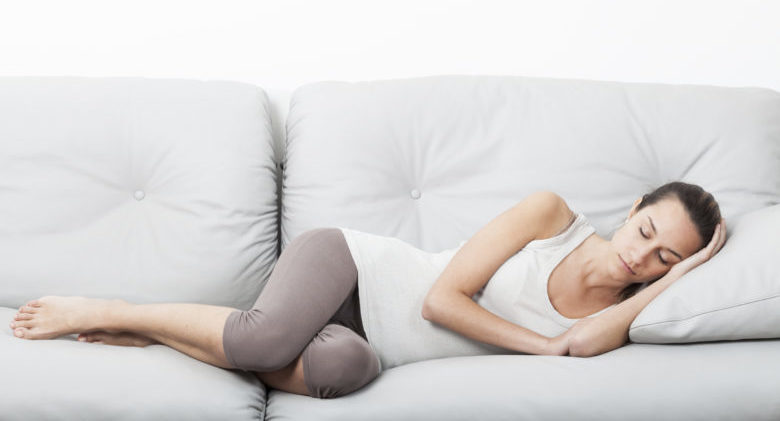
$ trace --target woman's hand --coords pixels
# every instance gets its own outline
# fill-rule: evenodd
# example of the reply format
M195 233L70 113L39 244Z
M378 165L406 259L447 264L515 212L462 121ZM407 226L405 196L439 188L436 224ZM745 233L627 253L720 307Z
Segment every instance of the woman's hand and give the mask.
M725 219L721 218L721 222L717 225L710 243L699 251L673 266L669 272L675 274L680 277L701 264L707 261L721 249L726 240L726 232Z
M603 329L603 326L599 326L596 319L587 317L580 319L574 324L564 333L569 339L569 355L575 357L588 357L596 354L586 350L591 349L593 344L589 343L599 337L606 337L603 335L599 334L599 329ZM608 350L604 349L597 353L605 352Z
M560 335L552 338L548 338L543 351L540 355L548 355L563 356L568 355L569 351L569 341L570 337L568 329L567 331Z
M575 356L579 357L584 355L578 350L582 348L582 338L592 337L595 333L588 330L596 329L593 318L581 318L567 330L560 335L549 339L545 347L545 351L543 355Z
M589 318L582 318L560 335L552 338L549 338L545 347L545 353L541 355L556 355L560 356L571 355L572 343L573 338L584 330L593 320Z

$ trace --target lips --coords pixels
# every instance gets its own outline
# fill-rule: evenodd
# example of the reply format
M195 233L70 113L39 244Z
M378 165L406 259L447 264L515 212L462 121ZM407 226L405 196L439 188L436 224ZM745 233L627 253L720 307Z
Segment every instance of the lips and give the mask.
M622 258L620 255L618 255L626 270L630 273L634 275L636 275L635 274Z

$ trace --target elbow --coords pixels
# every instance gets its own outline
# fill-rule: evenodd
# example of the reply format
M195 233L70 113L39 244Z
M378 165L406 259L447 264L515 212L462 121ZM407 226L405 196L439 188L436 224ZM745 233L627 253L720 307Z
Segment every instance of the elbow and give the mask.
M576 335L576 334L570 338L569 343L569 355L575 357L581 357L585 358L595 356L604 353L597 349L594 345L594 341L586 338L581 335Z
M426 320L433 322L437 322L449 319L454 306L459 306L458 302L461 296L465 296L465 294L455 293L447 293L438 293L434 295L428 294L424 300L421 313L422 317Z
M436 321L439 316L440 310L441 296L428 294L425 298L423 304L421 314L424 319L432 322Z
M576 357L588 357L592 356L591 350L589 349L586 342L579 335L575 335L570 338L569 343L569 356Z
M577 357L592 357L611 351L620 347L626 343L626 339L621 337L609 338L580 335L576 334L570 338L569 345L569 355Z
M432 321L434 312L433 311L433 307L429 299L426 298L426 299L423 304L421 314L424 320Z

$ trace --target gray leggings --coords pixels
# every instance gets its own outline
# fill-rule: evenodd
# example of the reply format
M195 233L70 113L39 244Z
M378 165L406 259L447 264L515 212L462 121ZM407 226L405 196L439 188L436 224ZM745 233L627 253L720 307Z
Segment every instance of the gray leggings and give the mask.
M261 372L275 371L285 367L302 354L305 383L311 397L332 398L350 393L362 387L378 376L380 369L377 357L366 339L361 320L357 286L357 270L342 232L337 228L316 228L303 233L291 241L281 254L267 282L252 308L247 311L235 311L228 316L223 333L223 345L227 361L237 369Z

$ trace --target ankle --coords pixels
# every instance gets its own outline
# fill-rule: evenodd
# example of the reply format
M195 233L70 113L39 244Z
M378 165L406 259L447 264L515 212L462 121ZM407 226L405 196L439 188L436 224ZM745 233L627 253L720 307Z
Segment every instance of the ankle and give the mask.
M95 321L96 326L93 327L112 333L119 333L123 330L122 322L126 317L126 311L134 305L122 299L111 299L106 302L104 306L100 309Z

